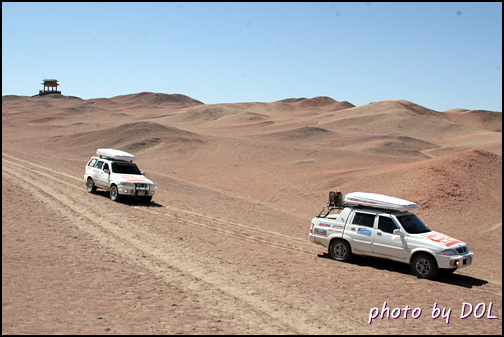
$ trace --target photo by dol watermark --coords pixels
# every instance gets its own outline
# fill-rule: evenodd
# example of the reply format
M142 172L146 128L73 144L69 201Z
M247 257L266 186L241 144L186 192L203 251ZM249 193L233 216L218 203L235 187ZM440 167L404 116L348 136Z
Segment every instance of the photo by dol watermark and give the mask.
M398 307L394 308L389 308L387 302L384 302L382 308L375 307L371 308L369 313L368 324L372 324L373 320L380 319L417 319L421 317L424 311L420 308L412 308L407 305L402 308ZM465 319L472 316L478 319L484 318L489 319L497 319L499 317L492 315L493 302L488 303L482 302L475 305L463 301L461 309L460 319ZM452 317L452 309L439 307L437 303L434 303L432 308L431 315L432 319L436 319L440 318L444 320L446 324L449 324Z

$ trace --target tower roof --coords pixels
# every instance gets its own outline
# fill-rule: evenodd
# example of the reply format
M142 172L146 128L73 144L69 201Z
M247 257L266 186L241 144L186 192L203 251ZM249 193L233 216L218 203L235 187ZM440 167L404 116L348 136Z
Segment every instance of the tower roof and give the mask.
M54 79L44 79L42 84L47 85L51 85L49 84L55 85L59 85L58 82L58 80Z

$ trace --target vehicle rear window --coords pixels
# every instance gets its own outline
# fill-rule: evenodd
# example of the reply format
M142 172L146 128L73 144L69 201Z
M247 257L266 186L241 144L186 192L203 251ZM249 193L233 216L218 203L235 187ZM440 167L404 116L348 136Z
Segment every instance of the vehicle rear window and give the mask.
M88 164L88 166L93 167L94 167L97 161L97 160L96 158L92 158Z
M374 224L375 214L360 213L356 212L353 219L352 224L369 227L373 228Z

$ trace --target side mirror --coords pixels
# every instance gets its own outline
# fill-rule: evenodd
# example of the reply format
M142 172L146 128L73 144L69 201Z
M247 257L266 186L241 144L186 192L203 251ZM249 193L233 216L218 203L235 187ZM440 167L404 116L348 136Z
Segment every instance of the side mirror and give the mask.
M104 172L104 173L109 174L110 174L110 170L109 169L105 169Z
M141 175L145 175L145 172L141 172Z
M403 237L404 237L404 233L399 229L396 229L393 231L393 235L397 235Z

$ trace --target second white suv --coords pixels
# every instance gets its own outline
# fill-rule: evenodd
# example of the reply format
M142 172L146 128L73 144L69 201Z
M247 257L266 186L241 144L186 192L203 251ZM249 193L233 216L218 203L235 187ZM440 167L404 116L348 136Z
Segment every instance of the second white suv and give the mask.
M96 156L91 158L86 165L84 179L89 193L94 193L98 187L109 191L111 200L115 201L119 201L122 196L138 197L146 202L150 202L157 189L157 184L146 178L133 161L136 158L132 155L122 151L110 149L99 149Z

